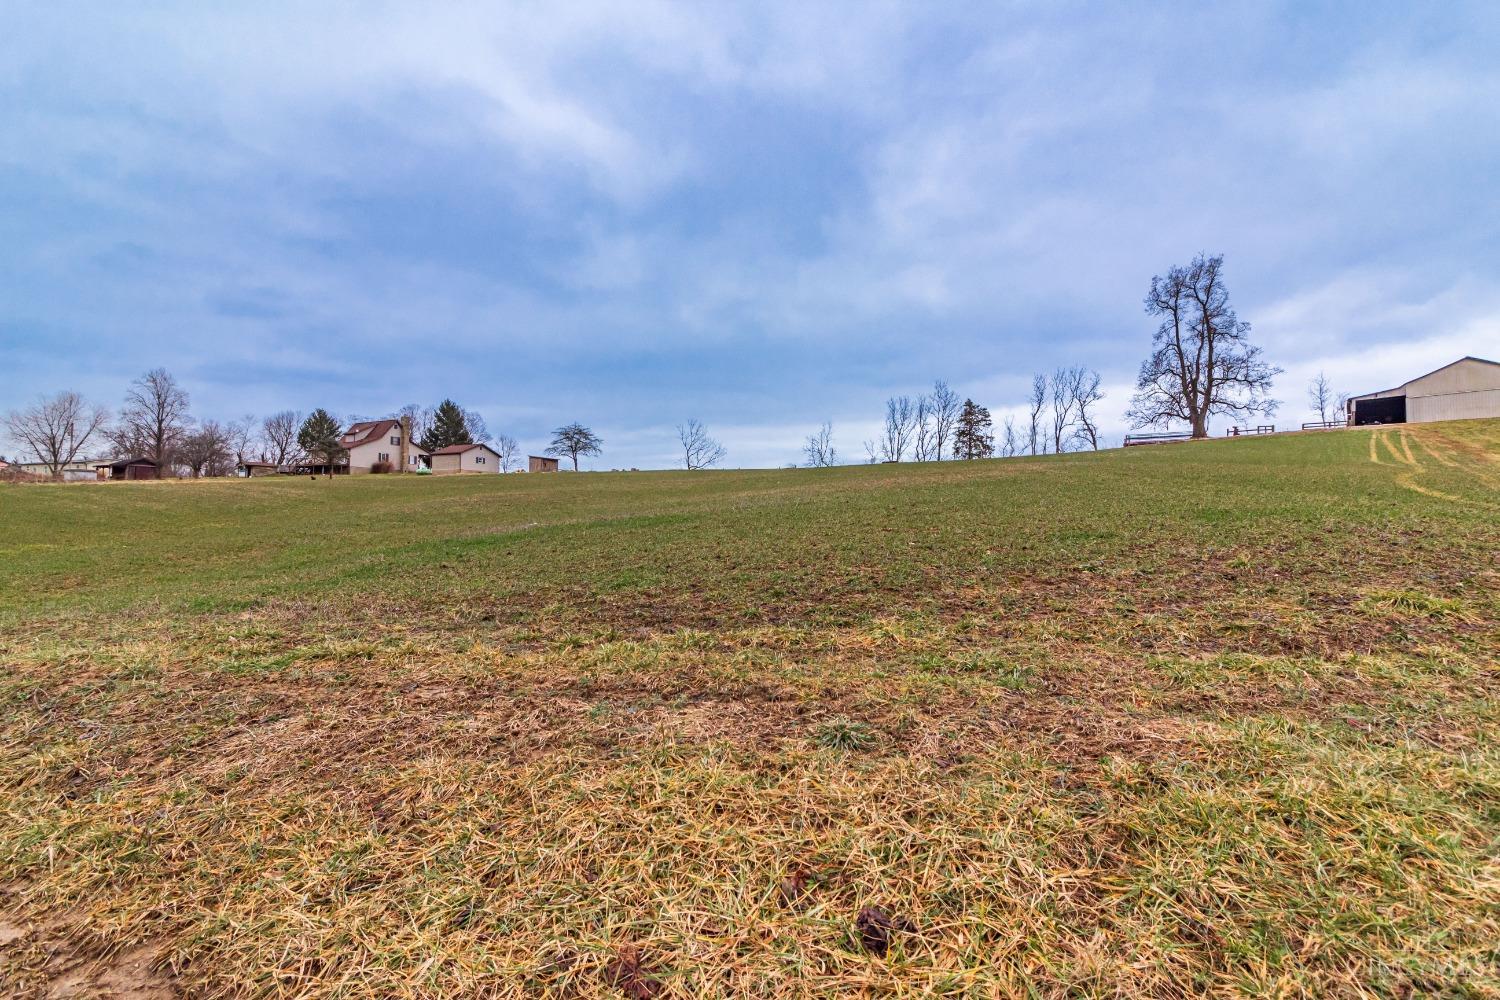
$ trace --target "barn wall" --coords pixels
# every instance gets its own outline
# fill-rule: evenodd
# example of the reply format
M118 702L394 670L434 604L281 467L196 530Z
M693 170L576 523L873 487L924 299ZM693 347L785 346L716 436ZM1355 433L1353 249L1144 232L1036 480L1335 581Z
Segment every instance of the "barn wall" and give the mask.
M1407 422L1419 422L1486 417L1500 417L1500 388L1485 390L1452 392L1439 395L1407 396Z

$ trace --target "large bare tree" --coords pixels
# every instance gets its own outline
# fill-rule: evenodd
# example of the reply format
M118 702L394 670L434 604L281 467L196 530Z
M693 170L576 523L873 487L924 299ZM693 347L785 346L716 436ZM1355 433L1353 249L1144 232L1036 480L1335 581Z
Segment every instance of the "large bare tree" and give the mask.
M1249 343L1250 324L1239 320L1230 305L1223 277L1223 255L1198 256L1186 267L1172 267L1165 276L1154 276L1144 305L1148 314L1162 318L1153 340L1153 352L1142 365L1128 417L1135 427L1167 426L1174 421L1188 422L1193 438L1207 438L1209 417L1220 415L1236 417L1273 413L1278 403L1269 396L1274 379L1282 371L1263 360L1261 349Z
M817 432L807 437L803 451L809 467L831 467L837 463L837 453L833 440L832 422L825 421Z
M717 464L723 459L726 453L722 445L710 436L705 426L697 419L690 419L677 427L678 435L684 454L684 465L687 470L701 470Z
M298 433L302 424L302 416L298 411L286 410L271 415L263 419L261 426L262 441L265 447L264 459L278 467L296 464L299 457Z
M192 478L226 476L232 470L234 459L233 443L230 429L209 419L198 427L183 434L175 449L176 459L185 467Z
M176 448L189 426L188 395L164 368L155 368L133 382L120 415L115 437L122 458L143 456L154 460L163 471L172 464Z
M50 398L41 399L32 406L8 412L3 419L9 436L25 448L56 477L64 467L78 459L91 439L95 438L107 426L108 414L104 408L92 405L76 392L64 391Z

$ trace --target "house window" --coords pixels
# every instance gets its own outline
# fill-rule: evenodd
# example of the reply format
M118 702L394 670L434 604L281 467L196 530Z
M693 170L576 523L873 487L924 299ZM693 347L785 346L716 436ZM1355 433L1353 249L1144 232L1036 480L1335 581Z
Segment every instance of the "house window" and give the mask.
M400 446L400 436L391 436L389 443L393 446Z
M476 456L475 459L476 464L485 464L486 460L484 456Z
M378 457L378 461L383 462L389 462L390 458L389 453L379 453Z

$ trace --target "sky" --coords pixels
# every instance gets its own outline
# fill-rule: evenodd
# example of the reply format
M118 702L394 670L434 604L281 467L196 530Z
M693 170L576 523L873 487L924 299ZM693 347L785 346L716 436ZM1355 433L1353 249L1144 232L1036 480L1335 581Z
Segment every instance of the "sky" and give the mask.
M1152 276L1201 252L1223 253L1231 300L1281 375L1279 423L1309 420L1306 383L1320 369L1345 393L1387 388L1468 354L1500 359L1500 5L1481 3L1022 4L775 2L326 3L3 3L0 36L0 412L66 388L116 408L134 377L162 365L188 390L196 417L223 419L290 409L372 417L450 396L536 454L560 424L581 420L605 441L591 468L668 467L680 462L674 426L694 417L727 446L727 467L797 463L805 436L829 420L842 459L860 462L889 395L918 393L940 378L1002 418L1019 409L1032 373L1081 363L1102 373L1106 438L1119 442L1134 378L1156 325L1141 306Z

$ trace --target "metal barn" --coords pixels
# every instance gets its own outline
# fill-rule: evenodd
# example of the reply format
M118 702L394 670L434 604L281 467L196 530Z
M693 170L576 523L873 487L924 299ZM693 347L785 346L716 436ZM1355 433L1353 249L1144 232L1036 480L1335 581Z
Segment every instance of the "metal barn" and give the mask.
M1356 425L1426 422L1483 417L1500 417L1500 363L1469 356L1394 388L1353 397L1347 401L1349 424Z

